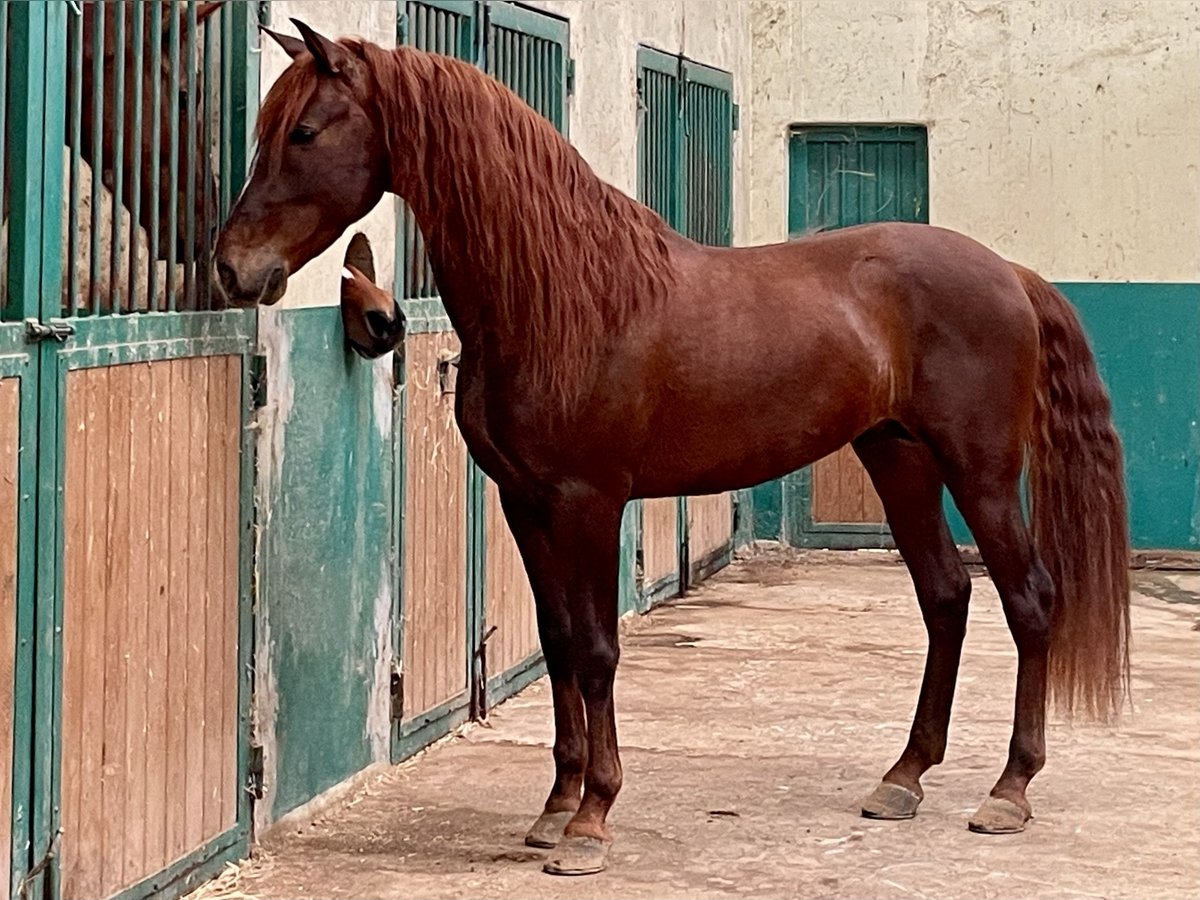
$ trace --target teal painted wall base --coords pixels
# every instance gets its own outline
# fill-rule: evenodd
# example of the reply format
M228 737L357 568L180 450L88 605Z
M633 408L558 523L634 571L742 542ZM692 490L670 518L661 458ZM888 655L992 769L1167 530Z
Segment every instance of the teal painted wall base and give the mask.
M270 818L275 819L354 774L374 760L368 723L379 717L377 675L381 626L391 628L390 512L392 455L390 422L379 423L375 366L344 350L339 309L335 307L281 311L276 324L263 323L262 340L286 359L268 359L268 405L289 403L282 392L290 392L290 411L264 416L265 423L283 434L263 434L259 452L260 481L270 493L260 500L258 516L261 535L258 596L259 666L268 666L274 698L257 697L261 711L275 705L273 740L264 750L275 757L266 770L273 774ZM386 752L388 724L385 711L380 739Z
M1132 541L1136 549L1200 550L1200 283L1097 283L1069 282L1057 284L1078 310L1094 350L1102 376L1111 393L1115 423L1124 443ZM797 474L753 488L754 538L798 542L793 523L803 520L806 497ZM953 535L960 544L974 543L969 531L947 494L944 504ZM877 532L845 546L883 546L887 541Z

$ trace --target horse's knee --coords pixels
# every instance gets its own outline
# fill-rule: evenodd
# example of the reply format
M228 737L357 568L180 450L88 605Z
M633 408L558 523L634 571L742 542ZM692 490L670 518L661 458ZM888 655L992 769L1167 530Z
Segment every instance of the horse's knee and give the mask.
M581 690L586 698L593 695L598 691L610 690L619 660L620 652L616 635L593 635L578 643L572 660Z

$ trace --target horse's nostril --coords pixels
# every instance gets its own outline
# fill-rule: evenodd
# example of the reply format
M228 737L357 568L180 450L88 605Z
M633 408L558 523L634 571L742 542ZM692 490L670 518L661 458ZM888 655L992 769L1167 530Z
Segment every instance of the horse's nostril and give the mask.
M284 270L282 265L276 265L271 271L267 280L264 293L273 296L283 284L284 278Z
M373 338L379 340L387 337L391 334L392 322L385 315L372 309L365 314L365 320L368 330Z
M218 278L225 292L231 297L236 295L237 279L236 274L230 265L223 261L219 261L216 266Z

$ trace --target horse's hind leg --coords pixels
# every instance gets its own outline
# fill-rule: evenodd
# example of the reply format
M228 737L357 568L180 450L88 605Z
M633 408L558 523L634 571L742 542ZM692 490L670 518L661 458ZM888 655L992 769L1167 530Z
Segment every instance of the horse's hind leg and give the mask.
M1014 724L1006 767L989 796L969 821L970 830L985 833L1012 833L1022 831L1032 812L1025 795L1028 783L1044 764L1045 750L1044 732L1050 621L1054 587L1033 546L1021 509L1018 485L1019 467L1011 465L998 468L1005 475L998 477L981 466L976 477L957 475L948 481L953 495L974 535L982 557L1000 595L1006 619L1018 650L1018 662Z
M970 578L950 534L942 508L942 482L939 469L929 449L920 442L871 431L856 440L853 447L866 468L883 503L895 542L909 569L927 631L929 643L923 679L910 736L901 756L883 777L881 784L862 802L862 814L873 819L902 819L914 816L923 797L920 778L932 766L943 761L971 588Z

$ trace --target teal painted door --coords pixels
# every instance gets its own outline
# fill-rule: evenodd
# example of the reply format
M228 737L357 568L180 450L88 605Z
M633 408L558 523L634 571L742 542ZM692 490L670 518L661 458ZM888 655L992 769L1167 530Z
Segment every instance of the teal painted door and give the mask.
M16 594L16 720L21 750L13 755L10 887L15 896L140 897L181 892L247 850L249 835L248 757L252 458L247 428L255 315L217 309L206 278L210 230L246 171L245 92L233 100L233 82L249 85L252 4L227 8L204 22L199 5L3 3L0 10L5 75L8 226L0 348L0 403L16 404L20 432ZM161 139L143 143L151 95L159 99ZM141 164L149 146L170 163L170 184L160 183L160 166ZM115 47L84 72L88 48ZM91 143L81 141L85 109L90 111Z
M638 198L661 215L674 229L700 243L729 245L732 232L732 163L735 114L730 73L648 47L638 47ZM724 496L699 498L656 498L630 504L623 528L636 533L636 540L624 539L623 546L636 548L636 589L627 593L643 611L663 599L686 590L690 577L700 577L729 558L733 539L734 497Z
M887 220L928 222L929 195L926 133L922 126L826 126L795 128L789 140L789 232L793 240L811 232ZM890 546L890 537L882 507L866 473L849 446L779 482L755 489L755 514L769 517L776 497L781 504L780 528L786 541L792 545L837 548Z
M496 486L473 466L473 475L483 486L482 509L476 539L476 567L479 574L477 607L481 621L477 631L478 641L474 651L475 715L484 718L489 707L512 695L544 672L534 601L524 565L501 510ZM565 19L510 3L490 2L484 6L486 40L482 56L483 69L512 90L563 134L568 132L571 61L569 23Z

